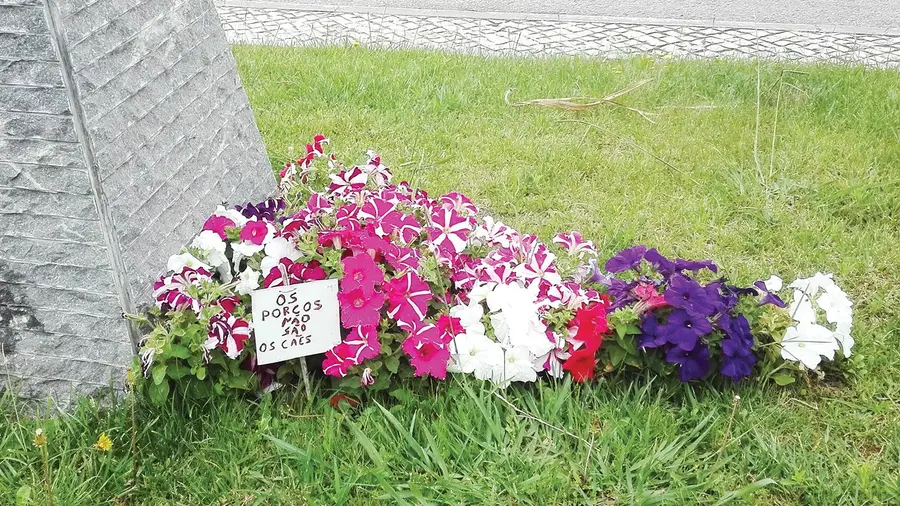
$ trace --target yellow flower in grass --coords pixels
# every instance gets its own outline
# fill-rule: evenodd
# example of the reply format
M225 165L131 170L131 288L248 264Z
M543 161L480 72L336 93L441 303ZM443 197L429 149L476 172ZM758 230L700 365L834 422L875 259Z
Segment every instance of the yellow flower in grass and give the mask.
M112 440L108 437L106 433L101 433L96 442L94 443L93 448L98 451L105 452L109 452L112 448Z
M44 447L47 443L47 437L41 428L35 429L35 435L33 439L33 445L36 447Z

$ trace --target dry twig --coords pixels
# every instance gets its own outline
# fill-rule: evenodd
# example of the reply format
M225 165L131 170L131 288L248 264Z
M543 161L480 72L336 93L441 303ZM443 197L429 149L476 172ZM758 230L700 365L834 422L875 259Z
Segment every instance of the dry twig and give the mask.
M512 92L512 88L506 90L504 99L507 105L514 107L519 107L531 105L567 110L581 111L602 105L611 105L623 108L637 114L650 123L655 123L651 117L655 113L651 113L629 106L625 105L617 101L618 98L639 88L649 83L653 79L643 79L628 86L601 98L589 97L575 97L553 98L534 99L515 103L510 103L510 96Z

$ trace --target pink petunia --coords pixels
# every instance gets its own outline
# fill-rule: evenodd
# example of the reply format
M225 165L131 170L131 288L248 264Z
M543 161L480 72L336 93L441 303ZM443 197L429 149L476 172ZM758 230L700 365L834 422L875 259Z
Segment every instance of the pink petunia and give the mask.
M412 272L408 272L385 283L384 288L388 296L388 315L399 322L407 324L423 321L427 312L428 304L434 297L428 285L416 274Z
M450 257L461 252L465 249L468 237L473 228L472 223L453 209L441 208L434 211L431 215L431 226L427 227L428 236L432 244L445 256Z
M478 210L472 201L466 196L458 192L451 192L441 196L438 200L444 208L454 210L462 216L473 216L477 214Z
M420 258L421 254L418 249L399 246L391 244L382 252L386 261L398 272L406 270L413 271L418 271L420 264Z
M442 341L439 329L434 325L426 325L416 329L402 344L402 349L408 356L411 364L415 370L415 376L419 377L428 375L442 380L446 378L447 366L450 359L450 350Z
M592 241L584 240L581 234L576 231L566 233L561 233L556 235L552 242L558 244L564 248L570 256L577 256L581 258L585 255L597 256L596 249Z
M326 351L325 355L325 359L322 364L323 372L327 375L338 377L344 377L350 368L357 365L354 360L354 349L351 345L342 342L330 350Z
M351 346L354 351L352 357L357 365L367 360L375 358L381 353L381 346L376 327L357 327L352 329L343 342Z
M354 231L361 229L362 227L359 221L358 215L360 207L354 204L350 204L339 207L337 211L335 217L337 224L347 230Z
M215 315L210 319L208 329L208 337L205 345L206 349L210 350L217 347L223 350L228 357L235 360L241 353L244 347L244 343L250 336L250 328L248 322L227 312L223 312Z
M240 234L240 239L251 243L258 246L264 244L266 238L271 232L270 225L262 221L253 220L247 222L243 227Z
M451 316L447 314L441 314L438 318L435 324L439 331L442 344L448 344L459 334L465 331L459 318Z
M404 214L397 211L389 212L382 220L381 223L382 228L390 235L394 235L404 244L408 244L419 237L422 230L422 226L414 216L410 214Z
M154 283L153 294L157 305L160 309L177 311L189 308L198 314L201 308L200 301L190 294L190 287L199 287L203 281L211 281L211 274L203 268L193 269L185 266L180 273L162 277Z
M344 328L351 329L358 326L369 327L376 327L380 321L381 309L385 301L385 294L381 292L375 292L367 295L362 288L356 288L352 290L338 292L338 298L340 305L341 320Z
M232 228L236 227L236 223L228 217L220 215L213 215L207 219L202 228L203 231L209 230L215 232L223 240L227 240L226 228Z
M373 293L377 287L381 285L384 281L384 274L369 254L362 253L344 258L341 262L344 269L344 274L341 280L341 291L350 291L357 288L361 288L364 294L369 295Z
M664 296L664 295L658 293L657 289L653 284L643 283L633 289L634 294L638 296L641 300L642 304L647 310L651 310L668 305Z
M330 175L331 183L329 190L330 194L337 197L345 197L351 194L363 190L368 180L368 174L358 167L354 167L350 169L336 174Z
M327 274L317 261L312 261L308 263L298 262L294 262L287 258L282 258L276 266L271 268L269 272L263 280L263 287L266 288L298 284L306 281L323 280L327 278Z

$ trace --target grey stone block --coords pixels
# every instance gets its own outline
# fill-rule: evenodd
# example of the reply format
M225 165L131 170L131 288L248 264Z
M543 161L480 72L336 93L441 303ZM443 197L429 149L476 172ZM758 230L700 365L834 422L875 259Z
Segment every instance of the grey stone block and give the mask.
M62 404L78 394L91 394L109 387L121 388L137 336L120 315L151 303L151 282L164 271L167 257L189 242L207 215L223 200L263 200L274 186L273 174L211 0L0 0L0 350L0 375L6 374L23 397L55 396ZM10 382L0 377L0 389Z

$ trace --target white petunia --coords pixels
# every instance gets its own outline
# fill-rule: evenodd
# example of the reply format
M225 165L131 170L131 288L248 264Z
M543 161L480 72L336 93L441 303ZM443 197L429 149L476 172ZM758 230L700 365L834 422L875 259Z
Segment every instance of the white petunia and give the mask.
M820 364L822 356L833 361L834 352L838 349L838 344L831 330L823 326L812 323L799 323L798 325L788 328L781 343L781 355L786 360L799 362L809 369L814 369Z
M484 314L484 308L480 303L470 302L470 305L460 305L454 306L449 310L450 315L460 319L461 324L467 333L485 334L485 327L481 320Z
M229 262L225 253L227 245L216 232L205 230L200 233L191 243L191 247L196 248L201 251L210 265L214 267L218 267Z
M453 360L448 365L448 371L452 372L470 374L474 373L477 368L484 367L494 361L497 355L492 355L497 344L482 334L470 333L463 333L457 335L453 340L451 346L452 356Z
M780 291L783 287L783 279L776 275L772 275L769 279L763 282L767 290L771 292L776 292Z
M249 267L247 267L239 276L239 280L235 288L235 290L238 294L247 295L259 288L260 284L259 282L260 276L260 272L256 271Z
M171 256L168 260L167 265L167 270L179 273L186 267L193 269L203 268L208 271L212 271L212 268L189 253L186 252L181 254Z
M816 311L809 296L806 292L799 290L794 290L792 302L789 307L789 312L793 320L802 323L816 323Z
M280 262L282 258L287 258L292 261L295 261L301 257L300 251L287 239L283 237L276 237L266 244L264 249L266 254L261 263L261 271L267 273Z

